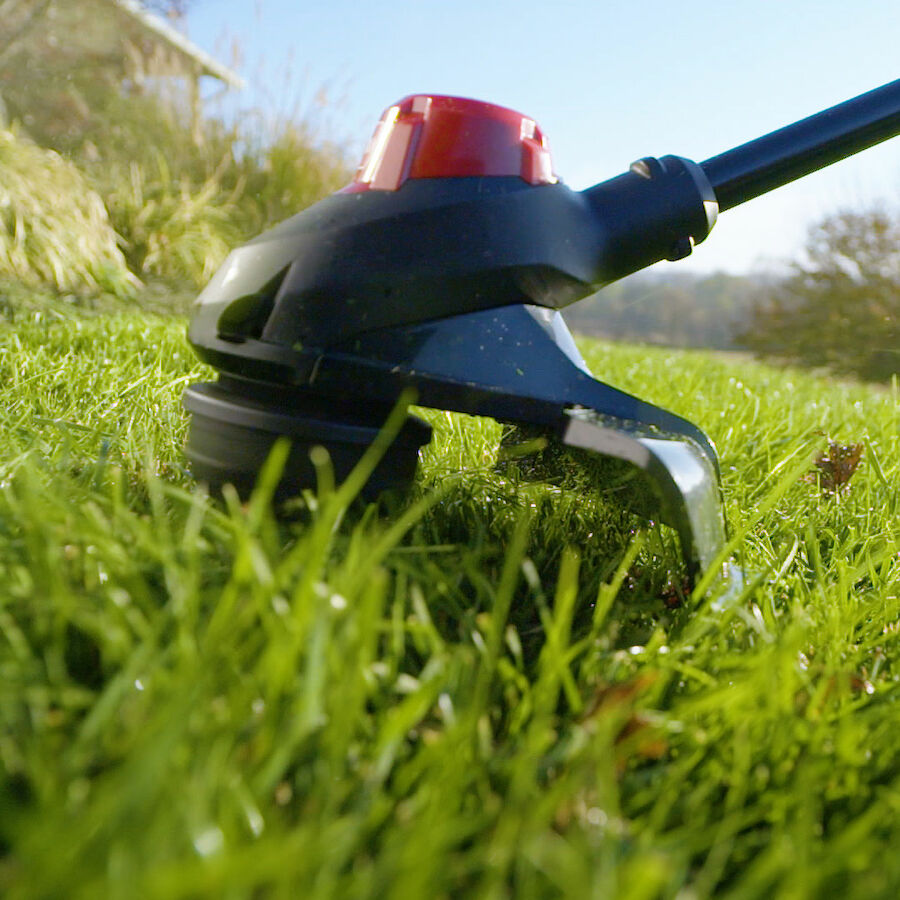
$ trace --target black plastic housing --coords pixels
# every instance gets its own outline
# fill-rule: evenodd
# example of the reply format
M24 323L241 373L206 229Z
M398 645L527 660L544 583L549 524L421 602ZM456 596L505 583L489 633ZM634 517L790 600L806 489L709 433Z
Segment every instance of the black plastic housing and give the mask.
M581 193L558 184L531 186L515 176L409 180L398 190L335 194L234 251L203 293L188 336L202 357L206 349L217 349L215 366L231 354L216 339L235 343L253 339L272 345L327 348L363 332L517 303L560 308L629 273L666 258L679 258L705 238L715 219L715 199L698 166L676 157L642 160L630 172ZM243 362L236 358L234 373L244 374Z

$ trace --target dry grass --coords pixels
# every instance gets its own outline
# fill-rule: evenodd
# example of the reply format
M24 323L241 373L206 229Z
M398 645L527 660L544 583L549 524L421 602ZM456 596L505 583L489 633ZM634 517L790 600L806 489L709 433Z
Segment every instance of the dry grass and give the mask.
M31 285L48 284L61 291L100 291L124 295L133 290L138 281L128 270L102 200L75 166L52 151L39 147L15 131L1 130L0 135L0 274Z

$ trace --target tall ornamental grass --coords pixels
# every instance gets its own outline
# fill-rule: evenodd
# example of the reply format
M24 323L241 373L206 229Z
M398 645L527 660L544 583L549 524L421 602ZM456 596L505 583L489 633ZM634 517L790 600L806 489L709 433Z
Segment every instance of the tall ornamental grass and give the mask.
M101 198L77 167L52 151L39 147L14 130L0 130L0 275L31 285L50 285L60 291L92 291L126 296L132 293L138 282L127 266Z

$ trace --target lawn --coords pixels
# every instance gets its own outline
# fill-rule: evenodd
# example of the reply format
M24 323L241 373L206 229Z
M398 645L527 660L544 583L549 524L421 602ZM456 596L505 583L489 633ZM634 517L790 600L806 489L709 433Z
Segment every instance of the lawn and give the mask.
M211 501L191 483L180 454L187 427L179 396L187 383L209 377L184 341L184 320L135 313L84 315L49 307L0 328L0 892L9 897L614 897L618 898L789 897L895 898L900 891L900 389L863 386L702 354L584 342L583 351L596 376L691 418L711 435L721 454L727 513L747 585L739 597L678 596L674 539L622 513L613 490L562 464L538 483L525 476L541 469L503 452L496 423L427 411L436 433L411 496L377 507L353 502L354 484L310 494L285 517L274 519L268 504L277 458L250 503ZM861 467L834 493L812 461L830 441L863 445Z

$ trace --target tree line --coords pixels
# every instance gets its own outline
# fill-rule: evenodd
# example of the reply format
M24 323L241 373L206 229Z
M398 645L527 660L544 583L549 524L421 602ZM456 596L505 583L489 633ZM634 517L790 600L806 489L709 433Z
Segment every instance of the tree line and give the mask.
M565 311L572 329L588 335L672 346L752 351L763 357L875 381L886 381L900 373L900 215L881 209L836 212L811 227L803 252L781 275L762 273L744 277L720 273L702 276L685 273L642 272L616 283Z
M720 272L704 276L681 272L661 272L651 269L613 283L594 295L566 309L565 318L573 330L589 335L613 339L680 347L702 347L726 350L743 348L739 337L749 322L752 306L761 286L754 278Z

